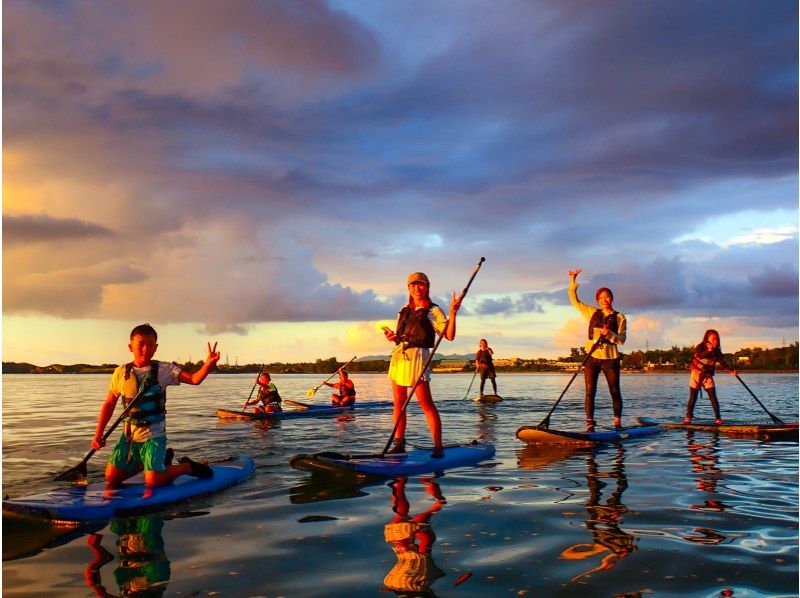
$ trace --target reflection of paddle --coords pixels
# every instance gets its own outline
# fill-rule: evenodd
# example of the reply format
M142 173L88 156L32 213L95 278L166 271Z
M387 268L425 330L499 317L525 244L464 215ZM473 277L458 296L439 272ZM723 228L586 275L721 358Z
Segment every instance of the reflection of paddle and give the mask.
M307 391L307 397L312 398L321 387L332 378L337 375L339 370L345 368L356 359L355 355L351 360L339 368L330 376L323 382L319 385Z
M785 423L781 419L772 414L754 394L743 380L742 380L737 373L736 377L749 393L769 416L772 419L773 423L781 425Z
M444 336L447 325L444 326L442 333L438 337L422 369L421 373L408 393L405 401L401 409L396 415L396 420L389 438L384 448L381 453L384 457L389 450L398 428L402 416L414 395L415 390L422 380L434 356L436 351ZM474 269L468 282L458 299L459 303L463 300L466 295L471 284L485 259L481 257L477 265Z
M80 463L55 477L53 481L71 480L76 482L81 485L86 482L87 468L87 463L96 451L93 447ZM101 439L105 442L114 430L123 420L135 405L145 389L144 386L125 408L117 419L105 433Z
M586 357L571 378L559 397L543 420L538 424L537 428L549 428L550 417L574 380L583 368L593 353L603 341L605 337L600 337L594 344L588 352Z
M242 409L242 413L245 413L248 404L257 385L258 385L258 381L260 377L264 372L267 364L263 364L261 369L255 380L255 381L248 397L244 404Z
M465 400L469 395L469 393L474 382L476 376L478 372L478 371L477 367L474 373L467 391L464 398Z

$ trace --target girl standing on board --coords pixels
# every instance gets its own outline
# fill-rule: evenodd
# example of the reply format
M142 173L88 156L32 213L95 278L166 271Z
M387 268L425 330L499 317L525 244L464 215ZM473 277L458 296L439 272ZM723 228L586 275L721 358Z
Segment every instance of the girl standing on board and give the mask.
M429 279L424 273L414 272L408 278L409 301L398 314L396 333L384 326L384 334L388 340L396 343L391 358L388 376L392 382L394 401L394 422L397 427L393 448L387 452L394 454L405 452L406 413L404 408L408 395L408 387L413 386L419 380L414 393L424 413L434 441L434 449L431 456L435 458L443 457L442 428L438 411L433 401L429 384L431 371L426 366L437 332L451 342L456 336L456 316L461 300L453 293L448 319L437 304L432 303L429 297Z
M705 332L702 342L695 349L694 355L690 365L690 391L684 424L690 424L692 420L694 407L697 399L699 388L704 387L707 393L715 416L715 422L718 426L723 423L721 416L714 383L715 364L719 363L735 377L738 372L730 368L725 361L721 350L719 334L716 330L710 329Z
M568 293L572 305L589 321L588 336L585 349L588 353L598 340L602 341L585 362L584 370L586 387L585 400L586 428L587 432L593 432L596 424L594 417L595 398L600 371L604 373L611 394L615 428L621 428L622 400L619 382L620 378L620 357L617 346L625 343L627 325L625 316L613 309L613 292L604 286L596 291L596 298L599 308L582 303L577 296L577 276L583 271L579 268L569 272L570 282Z
M486 339L481 339L479 343L479 349L476 354L475 360L477 368L480 374L480 394L482 397L486 379L489 378L492 384L495 396L497 394L496 375L493 363L493 351L488 345Z

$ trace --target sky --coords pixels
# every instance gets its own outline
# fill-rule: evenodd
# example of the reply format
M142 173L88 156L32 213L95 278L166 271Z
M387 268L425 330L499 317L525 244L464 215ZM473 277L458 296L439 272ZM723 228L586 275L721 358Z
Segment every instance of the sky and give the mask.
M481 257L486 257L458 314L456 339L440 346L441 353L472 353L484 337L499 357L558 357L585 343L586 324L567 299L568 271L581 267L579 297L589 304L601 285L613 289L616 308L628 317L627 351L695 345L709 327L720 331L723 351L788 344L798 339L798 3L783 1L436 1L307 0L162 2L6 0L3 4L3 360L37 363L122 363L129 358L128 335L134 325L147 321L159 330L159 357L179 361L203 359L206 340L218 341L223 363L291 362L385 354L392 348L380 332L407 300L406 278L417 270L430 276L432 298L446 309L453 291L461 292Z

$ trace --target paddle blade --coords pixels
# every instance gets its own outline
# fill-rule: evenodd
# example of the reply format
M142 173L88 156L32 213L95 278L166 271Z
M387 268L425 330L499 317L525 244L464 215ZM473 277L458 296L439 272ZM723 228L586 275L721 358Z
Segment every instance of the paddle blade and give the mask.
M315 394L317 389L316 388L312 388L307 391L307 396L308 398L312 398Z
M63 472L55 477L53 481L70 481L79 486L86 486L88 483L86 478L88 471L86 461L82 461L81 463Z

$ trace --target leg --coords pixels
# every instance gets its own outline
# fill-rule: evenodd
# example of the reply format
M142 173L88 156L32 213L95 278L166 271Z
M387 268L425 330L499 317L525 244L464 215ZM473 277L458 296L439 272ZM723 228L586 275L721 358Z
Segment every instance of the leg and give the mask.
M614 359L608 360L603 365L603 369L609 389L612 400L612 405L614 416L614 424L617 428L621 426L621 421L623 406L619 381L620 379L620 359Z
M692 387L690 385L689 394L689 399L687 404L686 413L684 421L685 424L691 423L693 416L693 412L697 398L698 394L698 388Z
M594 419L594 411L597 383L600 371L599 361L591 356L586 362L584 367L585 387L585 408L587 431L594 431L595 420Z
M719 425L722 421L720 413L719 404L717 399L715 386L713 384L706 387L706 391L708 395L714 414L716 422Z
M486 371L487 370L483 369L480 372L480 395L484 395L484 389L486 377Z
M440 417L432 398L429 383L425 381L421 381L418 386L415 393L425 416L434 441L434 449L441 449L443 445L442 442L442 429Z
M407 399L407 387L398 385L392 380L393 396L394 400L393 423L396 427L394 440L395 446L404 449L405 439L406 423L407 419L405 410L402 409Z
M490 379L493 387L493 391L496 396L497 394L497 389L496 380L496 376L493 374Z

